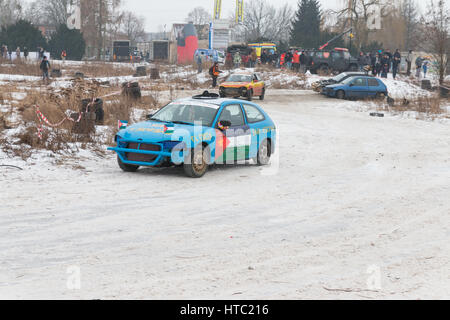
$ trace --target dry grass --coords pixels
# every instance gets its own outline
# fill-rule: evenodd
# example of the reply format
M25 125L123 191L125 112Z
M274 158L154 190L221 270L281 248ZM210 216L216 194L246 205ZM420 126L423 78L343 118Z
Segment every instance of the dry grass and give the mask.
M39 62L35 62L31 61L25 62L24 60L20 60L12 62L8 60L0 61L0 74L12 74L16 75L35 76L40 76L41 73L39 67Z
M380 102L379 104L378 111L390 112L394 114L401 114L407 112L417 112L417 120L431 119L433 120L441 116L447 112L442 108L446 100L440 98L438 93L433 95L428 97L420 97L416 99L412 100L395 100L394 104L389 104L385 102Z

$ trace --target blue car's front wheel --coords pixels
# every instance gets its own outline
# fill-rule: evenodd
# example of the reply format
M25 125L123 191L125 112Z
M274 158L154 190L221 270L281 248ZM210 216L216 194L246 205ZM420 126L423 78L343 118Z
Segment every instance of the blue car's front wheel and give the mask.
M345 92L342 90L338 90L336 94L336 97L339 99L344 99L345 97Z
M126 164L122 162L122 161L118 155L117 158L117 159L119 167L125 172L136 172L139 168L139 166Z
M191 150L188 155L185 156L184 170L187 176L194 178L200 178L204 176L208 170L210 161L209 160L210 149L207 147L197 146L196 148Z

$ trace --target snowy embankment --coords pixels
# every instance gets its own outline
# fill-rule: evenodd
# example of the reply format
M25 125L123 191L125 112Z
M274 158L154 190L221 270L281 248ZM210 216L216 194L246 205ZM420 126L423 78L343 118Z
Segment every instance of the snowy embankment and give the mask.
M143 169L134 174L120 172L113 154L102 157L81 150L81 159L70 159L63 165L54 165L51 155L34 155L30 163L7 159L0 153L0 163L23 166L23 172L13 168L0 168L0 202L0 298L102 299L450 299L449 256L450 249L448 215L450 211L450 127L440 123L391 118L371 118L368 114L334 108L337 101L306 91L284 91L272 90L261 104L276 122L279 133L279 146L271 167L243 166L215 167L201 180L192 180L185 177L181 168ZM79 271L81 288L72 290L67 284Z

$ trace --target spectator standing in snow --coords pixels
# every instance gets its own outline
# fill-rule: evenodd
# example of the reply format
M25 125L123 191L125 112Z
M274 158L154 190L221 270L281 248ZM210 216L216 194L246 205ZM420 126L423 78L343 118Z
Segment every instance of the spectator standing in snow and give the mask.
M419 78L420 78L423 61L423 58L419 56L419 58L418 56L415 62L416 66L416 77Z
M429 61L430 60L425 59L423 62L422 69L423 67L424 78L426 78L428 69Z
M308 61L305 51L303 51L300 56L300 71L301 73L305 73L306 71Z
M27 47L24 47L24 52L23 50L25 60L27 60L29 55L29 51Z
M286 66L289 71L292 67L292 60L293 56L291 51L289 51L286 53L285 60Z
M376 64L376 72L375 76L377 76L381 74L381 70L383 65L382 64L382 57L380 52L378 55L377 53Z
M219 69L219 65L218 62L215 62L213 66L210 68L209 72L212 77L213 83L212 82L212 86L214 89L217 85L217 81L218 77L221 72Z
M411 75L412 59L412 50L409 50L409 51L406 58L407 66L407 76L409 77Z
M300 54L296 49L293 54L292 63L293 61L293 69L295 72L299 72L300 68Z
M202 68L203 64L202 57L203 53L197 55L197 61L196 61L198 69L198 74L202 73L203 69Z
M389 69L389 59L386 59L382 67L381 73L381 77L383 78L387 78L389 71L390 67Z
M384 53L385 57L386 55L388 60L389 70L393 69L392 68L393 56L391 52L390 53L390 49L387 49Z
M240 68L241 62L242 64L242 59L241 55L239 51L238 51L234 54L233 61L234 65L235 69L236 69Z
M401 55L399 51L399 49L398 48L394 54L393 61L393 79L395 80L397 75L399 64L400 66L401 60Z
M359 67L360 71L363 71L364 63L364 53L362 52L361 51L357 59L357 60Z
M244 55L242 58L242 62L245 68L248 68L249 67L250 55Z
M255 49L253 49L251 53L250 63L250 67L253 68L256 66L257 60L258 58L257 53Z
M386 73L389 73L390 67L390 63L389 56L385 53L384 53L381 58L381 68L380 72L382 77L384 76L382 75L386 65L388 66L388 69Z
M43 75L43 80L44 82L48 82L49 80L49 73L50 65L49 61L48 61L46 56L44 56L42 61L40 65L40 70L42 71Z
M63 50L61 54L61 60L64 61L66 60L67 55L66 50Z
M21 56L21 52L20 47L17 47L16 50L16 59L20 60Z

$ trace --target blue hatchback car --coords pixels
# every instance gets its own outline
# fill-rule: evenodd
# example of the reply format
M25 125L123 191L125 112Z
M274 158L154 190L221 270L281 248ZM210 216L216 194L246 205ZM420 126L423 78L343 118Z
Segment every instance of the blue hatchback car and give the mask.
M118 146L108 149L116 152L119 166L123 170L127 172L136 172L140 166L155 167L183 165L186 174L191 177L196 178L202 177L207 171L209 166L213 164L234 164L239 161L253 160L259 165L268 165L271 157L275 150L276 134L276 128L274 123L266 112L259 106L251 102L232 99L220 99L217 95L206 92L199 96L175 101L160 109L156 114L148 116L148 121L135 124L128 127L122 127L115 137Z
M361 99L368 98L378 98L380 99L388 96L388 91L386 86L380 79L368 76L355 76L345 80L341 83L327 86L322 89L322 94L331 97L335 97L340 99L349 98Z

